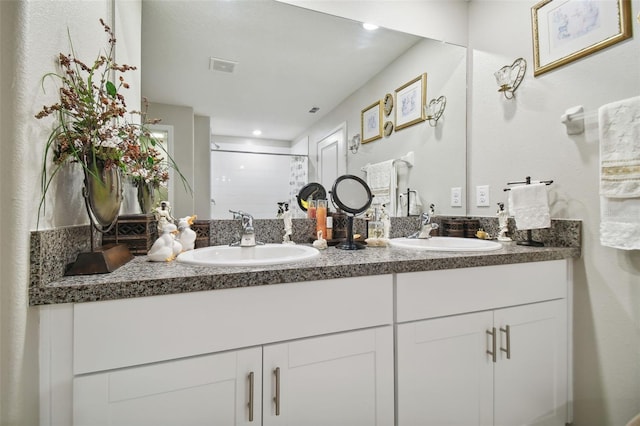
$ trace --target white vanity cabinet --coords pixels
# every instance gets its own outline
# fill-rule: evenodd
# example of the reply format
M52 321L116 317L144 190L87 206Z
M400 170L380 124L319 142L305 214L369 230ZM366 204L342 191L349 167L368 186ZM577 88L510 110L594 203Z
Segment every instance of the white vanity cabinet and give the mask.
M316 426L351 426L355 425L388 426L394 423L393 327L387 326L376 328L271 345L264 347L263 391L263 425Z
M227 352L79 376L73 380L73 425L108 426L132 425L141 426L176 425L192 426L201 425L245 425L260 424L261 402L260 397L262 352L260 347Z
M74 379L73 421L75 425L108 426L136 425L143 426L174 425L178 426L219 425L357 425L388 425L393 423L393 333L391 325L252 348L79 376Z
M388 425L394 423L393 316L393 280L391 275L383 275L233 289L66 305L41 307L41 424L46 425L234 425L298 425L345 424Z
M399 426L428 425L499 425L530 424L564 425L568 420L568 315L567 292L569 280L567 261L551 261L534 263L402 274L397 276L397 417Z

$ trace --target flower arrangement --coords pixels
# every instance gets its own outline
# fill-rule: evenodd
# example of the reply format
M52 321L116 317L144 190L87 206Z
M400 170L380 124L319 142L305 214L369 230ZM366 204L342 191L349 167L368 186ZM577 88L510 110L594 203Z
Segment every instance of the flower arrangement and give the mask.
M121 121L127 113L125 98L119 91L130 87L121 74L116 84L111 80L114 72L124 73L137 68L129 65L118 65L113 58L116 40L110 27L100 18L100 23L109 36L108 48L106 52L100 54L91 66L78 59L70 39L71 54L59 53L60 73L47 73L43 78L43 90L45 78L49 77L58 79L61 84L59 91L59 102L43 108L35 117L39 119L55 114L59 121L50 134L45 149L46 154L52 154L54 164L58 165L53 174L67 161L85 163L87 159L104 161L106 168L119 167L125 170L124 156L131 146L139 145L139 126L133 123Z
M161 186L165 186L169 178L168 166L161 151L152 146L148 146L144 149L129 150L127 161L130 165L128 174L132 179L135 184L139 184L143 183L148 184L157 189Z
M166 183L169 177L167 167L173 167L182 180L185 188L191 189L188 183L169 154L162 156L159 150L164 149L151 135L147 125L156 124L159 120L147 121L146 112L128 111L122 91L129 88L123 74L138 69L134 66L117 64L114 59L116 39L110 27L100 18L100 23L109 37L107 48L99 53L93 64L88 65L77 57L69 33L70 54L59 54L60 72L46 73L42 80L43 90L45 79L50 78L59 81L59 102L45 107L36 115L37 120L53 115L57 120L46 142L42 170L42 196L39 213L44 206L46 192L58 171L67 163L80 163L87 174L95 175L95 165L99 164L104 169L119 168L123 174L157 184ZM129 121L133 115L140 115L140 123ZM48 166L51 159L55 167L48 174Z

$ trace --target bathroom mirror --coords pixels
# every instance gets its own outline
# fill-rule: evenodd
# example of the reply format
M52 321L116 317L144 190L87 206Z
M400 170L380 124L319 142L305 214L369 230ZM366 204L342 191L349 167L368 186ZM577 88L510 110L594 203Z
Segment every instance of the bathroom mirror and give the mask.
M348 38L341 35L342 27L360 25L350 20L270 0L254 1L162 1L142 0L142 94L153 104L174 107L179 113L172 117L163 112L150 116L162 118L162 124L174 126L176 156L182 171L192 174L196 181L204 175L203 155L211 146L211 134L236 138L252 149L237 149L255 153L262 140L240 132L263 124L263 137L289 144L289 154L308 156L308 183L317 180L316 144L341 123L347 123L347 141L360 132L360 111L422 73L427 72L427 100L443 95L447 97L447 109L436 128L429 127L427 121L404 129L391 131L389 137L364 145L355 153L347 151L347 173L367 178L362 171L364 165L399 157L413 150L417 160L411 170L399 169L400 193L405 185L418 190L424 206L434 203L438 214L465 214L464 205L453 212L448 210L450 187L464 187L466 179L466 48L389 30L359 40L350 54L341 50ZM295 40L308 44L315 39L324 42L323 50L302 49L295 53L278 55L262 49L268 41L279 41L282 53ZM210 118L211 133L193 132L193 124L184 113L189 107L192 115ZM310 64L313 70L290 76L277 84L268 79L271 74L297 69L299 64ZM194 199L215 199L217 194L209 194L209 186L194 185ZM251 58L238 60L236 56L240 48L247 45L256 47ZM342 98L336 99L309 97L313 93L330 93L338 85ZM385 65L357 56L360 50L388 59ZM232 81L246 73L254 77L240 88L233 87ZM275 218L276 201L284 201L281 195L265 209L270 215L261 218ZM242 201L252 198L239 195L236 209L255 210L252 206L243 206ZM198 211L198 219L212 218L210 214ZM321 103L319 112L310 113L317 100ZM249 179L264 179L266 175L254 173ZM267 136L273 127L285 132ZM232 184L241 193L244 182ZM289 192L293 204L297 190ZM330 65L330 71L320 68L325 63ZM228 148L221 142L220 153ZM293 146L305 149L291 152ZM384 78L375 76L386 70ZM181 203L177 201L175 207L177 213ZM237 28L243 31L241 35L234 33ZM383 35L391 41L378 40ZM316 30L316 23L325 30ZM224 72L233 67L234 73ZM226 167L231 162L221 161ZM188 137L195 134L193 142Z
M336 206L347 213L347 238L345 242L336 246L336 248L344 250L356 250L366 248L363 244L354 242L353 229L353 220L355 215L362 213L370 207L373 197L371 190L364 180L354 175L343 175L338 177L333 185L331 193L331 199Z

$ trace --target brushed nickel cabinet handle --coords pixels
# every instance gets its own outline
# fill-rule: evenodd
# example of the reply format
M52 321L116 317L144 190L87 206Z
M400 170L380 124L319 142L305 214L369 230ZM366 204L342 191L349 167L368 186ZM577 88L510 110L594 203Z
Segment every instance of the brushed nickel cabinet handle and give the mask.
M248 376L249 384L249 400L248 404L249 414L249 422L253 422L254 416L254 372L250 372Z
M274 369L275 381L275 397L273 398L275 405L275 415L278 416L280 415L280 369L281 368L277 367Z
M507 360L508 358L509 360L511 355L510 344L510 326L506 324L505 328L500 328L500 331L505 333L506 335L506 349L501 347L500 349L501 351L506 353Z
M492 356L492 360L495 364L497 361L497 356L496 345L497 347L496 338L496 329L494 326L491 331L486 331L487 335L491 336L491 350L487 350L486 353Z

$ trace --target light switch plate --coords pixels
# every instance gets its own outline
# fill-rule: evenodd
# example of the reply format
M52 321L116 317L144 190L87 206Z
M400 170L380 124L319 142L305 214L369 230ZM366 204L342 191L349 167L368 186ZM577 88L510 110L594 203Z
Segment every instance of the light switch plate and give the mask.
M462 188L460 187L452 187L451 190L451 207L461 207L462 205Z
M487 185L481 185L476 187L476 203L477 207L489 207L490 205L489 190L489 186Z

